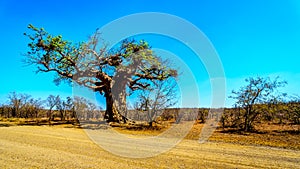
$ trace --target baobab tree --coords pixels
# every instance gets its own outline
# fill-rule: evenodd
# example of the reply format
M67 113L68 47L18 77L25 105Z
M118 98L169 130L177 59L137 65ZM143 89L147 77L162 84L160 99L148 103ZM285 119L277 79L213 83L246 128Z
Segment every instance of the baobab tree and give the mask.
M28 27L32 32L28 34L24 33L32 41L28 44L29 50L27 53L26 62L37 67L37 72L55 72L57 76L54 80L58 85L61 81L73 82L81 86L83 86L98 92L106 98L106 107L105 118L109 122L126 122L126 118L122 114L126 109L126 104L127 88L131 92L138 90L142 90L152 85L153 81L164 80L177 75L177 71L173 69L160 57L156 55L146 41L124 40L112 49L108 49L107 45L99 40L100 33L97 31L85 42L75 44L69 41L63 39L61 35L55 36L51 35L42 28L37 28L30 24Z

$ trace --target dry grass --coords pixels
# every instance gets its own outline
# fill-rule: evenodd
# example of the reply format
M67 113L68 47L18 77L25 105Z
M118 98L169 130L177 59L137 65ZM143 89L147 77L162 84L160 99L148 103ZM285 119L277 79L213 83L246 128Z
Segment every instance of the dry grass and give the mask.
M287 125L269 124L261 124L256 126L257 132L245 132L234 130L229 129L225 130L218 128L212 135L209 139L209 141L220 142L232 143L244 145L268 146L273 147L300 150L300 131L297 125ZM114 130L124 134L138 135L147 136L153 136L158 135L168 129L168 127L162 128L161 130L151 129L144 128L136 130L132 129L129 129L125 127L114 127ZM190 132L186 135L185 139L194 140L198 140L203 126L204 124L195 123Z
M212 135L209 139L210 141L223 142L239 144L244 145L251 145L268 146L280 148L295 149L300 150L300 139L299 126L285 125L263 124L259 124L261 125L256 126L256 132L245 132L234 130L229 130L217 129ZM195 140L199 138L199 135L204 124L195 124L190 132L186 137L186 139L190 139Z

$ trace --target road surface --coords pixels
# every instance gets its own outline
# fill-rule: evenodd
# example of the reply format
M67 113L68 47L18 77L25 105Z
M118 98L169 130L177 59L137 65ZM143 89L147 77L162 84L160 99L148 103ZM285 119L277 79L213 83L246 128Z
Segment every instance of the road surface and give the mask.
M89 138L84 130L75 128L68 128L44 126L11 126L9 127L0 127L0 168L117 168L121 169L130 168L300 168L300 151L265 147L252 146L215 142L209 142L201 144L194 140L184 140L169 151L163 153L153 157L145 158L135 158L121 157L113 154L105 150L95 143Z

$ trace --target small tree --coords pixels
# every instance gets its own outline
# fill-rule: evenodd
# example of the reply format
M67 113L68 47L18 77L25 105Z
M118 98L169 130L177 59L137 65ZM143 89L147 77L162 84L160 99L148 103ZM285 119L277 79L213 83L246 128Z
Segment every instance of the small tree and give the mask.
M6 107L7 106L1 103L0 104L0 117L5 117ZM6 115L6 117L7 117L7 116Z
M300 124L300 98L298 95L297 97L293 97L287 104L287 105L289 109L289 116L291 121L295 124Z
M32 101L30 100L34 98L31 98L31 96L27 94L20 94L21 102L20 113L19 117L24 118L29 118L30 114L32 113L31 111L33 107L33 106L30 101Z
M71 116L73 116L73 118L75 117L79 119L86 120L87 118L87 110L88 104L87 106L87 101L84 97L80 97L76 96L74 98L73 105L74 103L74 107L76 114Z
M72 117L75 113L74 99L71 97L67 97L65 103L66 108L72 115ZM70 119L70 114L69 117Z
M47 116L49 121L53 120L52 114L53 108L57 106L60 100L60 99L59 95L55 96L53 95L49 95L46 101L46 103L49 109L47 113Z
M37 118L40 111L41 111L43 102L39 99L32 98L28 95L27 94L28 99L25 99L21 110L23 110L20 112L22 112L24 117L27 118Z
M135 106L136 109L144 111L147 113L147 119L149 123L149 126L152 126L153 122L154 122L156 117L158 116L160 111L162 111L166 108L173 106L177 103L178 99L177 92L178 94L178 87L177 87L175 79L169 79L165 81L156 81L153 86L150 87L145 90L142 91L138 96L138 100Z
M198 110L198 114L197 119L198 119L200 123L205 123L208 115L209 113L209 109L203 108L199 108Z
M68 107L67 102L64 100L63 100L60 98L57 104L57 106L56 106L60 114L61 120L61 121L65 121L65 118Z
M38 118L39 113L43 108L43 101L40 99L36 99L32 98L29 100L30 106L31 104L31 109L30 111L32 115L30 116L37 118Z
M15 92L13 92L9 94L8 97L9 101L9 105L11 108L11 116L13 117L17 117L18 114L19 116L19 114L21 107L22 102L21 104L22 99L21 99L20 95Z
M238 107L242 108L240 112L242 116L241 120L244 120L241 122L244 131L249 131L253 129L254 122L259 114L259 111L255 109L255 105L269 102L271 99L269 98L274 98L274 94L278 94L275 92L277 88L285 86L286 82L284 81L278 81L278 77L273 80L269 78L258 77L254 78L250 77L250 78L244 80L248 83L247 85L242 87L237 91L232 90L232 96L229 97L236 100L235 106Z
M87 120L90 120L92 118L96 118L96 113L97 107L93 102L89 101L87 103Z

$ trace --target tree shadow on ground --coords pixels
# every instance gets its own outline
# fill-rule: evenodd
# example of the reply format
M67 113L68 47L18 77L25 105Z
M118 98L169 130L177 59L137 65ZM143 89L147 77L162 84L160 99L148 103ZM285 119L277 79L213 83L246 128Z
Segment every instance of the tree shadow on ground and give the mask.
M4 123L0 123L0 127L7 127L14 126L12 124Z
M295 135L299 135L300 134L300 130L275 130L271 132L275 134L273 135L278 134L286 134Z
M245 131L241 129L224 129L219 132L221 133L235 134L242 135L257 134L266 134L269 133L265 131L253 130L249 131Z
M109 128L110 127L108 123L105 121L98 121L86 120L82 121L82 119L79 124L78 123L79 128L84 129L96 130L103 129L105 130Z
M222 129L224 130L220 130L220 133L230 134L245 135L256 134L260 134L264 135L262 134L279 135L298 135L300 134L300 130L270 130L266 131L258 130L252 130L247 132L240 129Z

